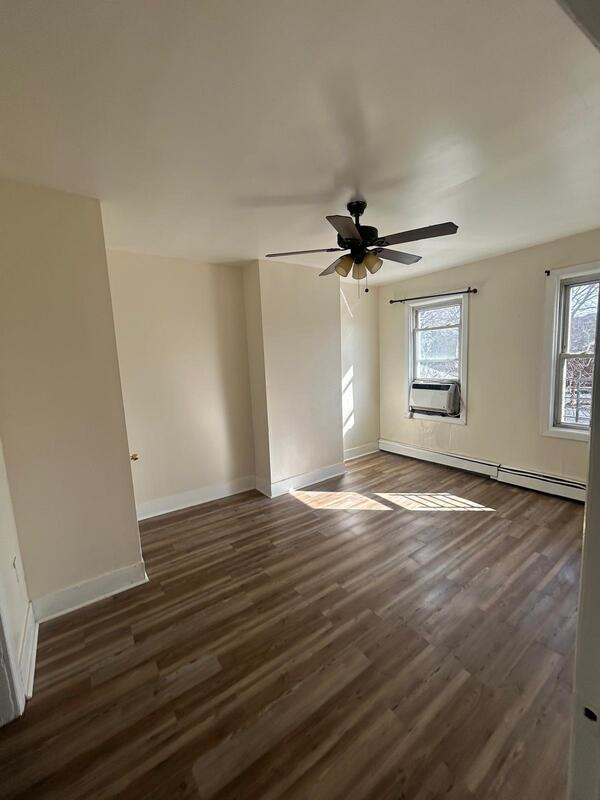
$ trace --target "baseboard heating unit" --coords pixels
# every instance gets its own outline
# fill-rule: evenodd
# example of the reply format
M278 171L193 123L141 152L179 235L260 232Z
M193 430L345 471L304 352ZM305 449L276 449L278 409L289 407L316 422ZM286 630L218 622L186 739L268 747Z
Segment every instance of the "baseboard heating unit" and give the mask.
M583 502L586 498L586 483L574 480L510 467L492 462L407 445L389 440L379 439L379 446L381 450L404 456L432 462L483 475L501 482L518 486Z
M581 482L554 476L506 467L501 465L498 470L497 480L507 483L580 501L585 501L586 495L586 484Z

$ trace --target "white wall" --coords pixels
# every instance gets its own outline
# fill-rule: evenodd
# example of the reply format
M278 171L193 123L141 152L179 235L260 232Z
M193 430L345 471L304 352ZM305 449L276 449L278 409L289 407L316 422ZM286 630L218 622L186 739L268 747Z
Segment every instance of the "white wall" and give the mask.
M279 493L286 486L303 483L292 479L308 476L317 480L328 474L338 474L342 471L343 449L341 407L341 356L339 282L337 278L321 279L316 271L308 267L259 260L257 273L247 267L246 300L253 326L258 331L257 316L262 330L262 364L260 342L249 340L252 383L260 389L253 396L265 396L267 431L262 427L254 433L260 439L255 449L269 455L270 486L259 485L262 491Z
M271 262L255 262L242 267L210 264L116 251L107 253L130 450L140 456L133 469L138 514L141 518L192 505L257 485L269 492L271 485L342 462L339 282L319 280L315 269Z
M378 290L372 288L366 294L362 286L358 293L356 284L340 283L341 325L343 434L345 459L377 448L379 436L380 405L379 386L379 331Z
M109 251L108 259L125 410L130 449L141 457L132 465L138 514L143 517L198 503L253 486L254 462L242 267L204 264L198 262L130 253Z
M99 202L92 199L0 180L0 430L27 585L32 601L141 561L140 543L135 514Z
M493 461L509 466L586 481L588 443L543 436L543 370L545 322L545 270L597 260L600 254L600 229L513 253L380 288L381 437L408 445ZM389 306L389 299L461 289L469 285L479 288L479 293L469 298L469 317L467 425L407 418L407 346L406 307L400 304Z
M271 480L270 447L263 338L262 311L260 292L260 277L258 261L244 266L244 288L246 323L247 346L251 395L256 484L263 488L270 486Z
M271 463L271 479L273 483L340 463L343 459L341 412L341 357L339 297L339 286L336 278L320 279L314 269L275 262L260 262L260 278Z

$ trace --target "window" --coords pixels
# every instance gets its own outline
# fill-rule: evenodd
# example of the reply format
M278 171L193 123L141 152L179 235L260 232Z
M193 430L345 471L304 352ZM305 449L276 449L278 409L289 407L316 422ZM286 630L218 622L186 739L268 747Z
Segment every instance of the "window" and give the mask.
M410 344L409 361L409 386L414 381L456 381L460 384L463 401L466 395L466 338L464 334L466 327L467 295L406 303L410 306L409 323L409 340ZM462 401L460 418L436 417L451 422L465 422L465 405ZM416 412L411 415L418 418L424 416Z
M600 276L594 279L583 279L561 282L560 299L560 317L557 356L555 371L555 403L554 426L578 429L589 429L590 425L596 325Z
M461 303L453 302L431 307L426 306L413 308L414 379L447 380L460 380L460 353Z
M567 438L588 439L590 427L596 328L600 287L600 263L553 271L548 275L547 324L547 334L550 347L549 355L547 403L548 419L545 434Z

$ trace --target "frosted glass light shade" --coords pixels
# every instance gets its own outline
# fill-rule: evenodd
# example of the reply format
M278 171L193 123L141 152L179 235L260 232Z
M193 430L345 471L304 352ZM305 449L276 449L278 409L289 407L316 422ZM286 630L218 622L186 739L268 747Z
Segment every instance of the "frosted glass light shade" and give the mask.
M367 253L364 259L365 266L371 274L375 273L380 269L383 264L383 260L373 253Z
M353 265L353 257L350 255L345 255L339 259L337 264L335 270L339 275L343 277L347 277L351 270Z
M360 280L366 277L366 273L367 274L364 262L355 262L353 266L352 273L352 277L356 280Z

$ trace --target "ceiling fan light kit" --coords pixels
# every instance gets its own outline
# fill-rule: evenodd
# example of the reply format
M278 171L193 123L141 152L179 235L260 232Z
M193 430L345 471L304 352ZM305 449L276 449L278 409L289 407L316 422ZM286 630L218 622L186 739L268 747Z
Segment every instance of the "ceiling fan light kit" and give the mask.
M371 274L375 274L379 270L383 264L383 260L375 254L370 252L365 255L364 262L366 268Z
M335 273L346 278L352 271L352 277L358 281L367 278L367 273L374 274L383 266L383 259L406 265L417 263L422 256L389 249L389 245L398 244L441 236L455 234L459 228L453 221L379 237L378 231L374 226L361 225L359 221L367 206L365 199L353 199L346 205L350 216L335 215L327 216L327 220L337 232L337 247L320 249L267 254L266 257L277 257L325 252L351 251L350 253L339 257L318 275L323 276Z
M336 261L335 271L342 277L347 277L353 266L354 261L352 255L345 255Z
M354 262L352 273L352 277L356 280L360 280L366 278L367 272L365 267L364 262Z

